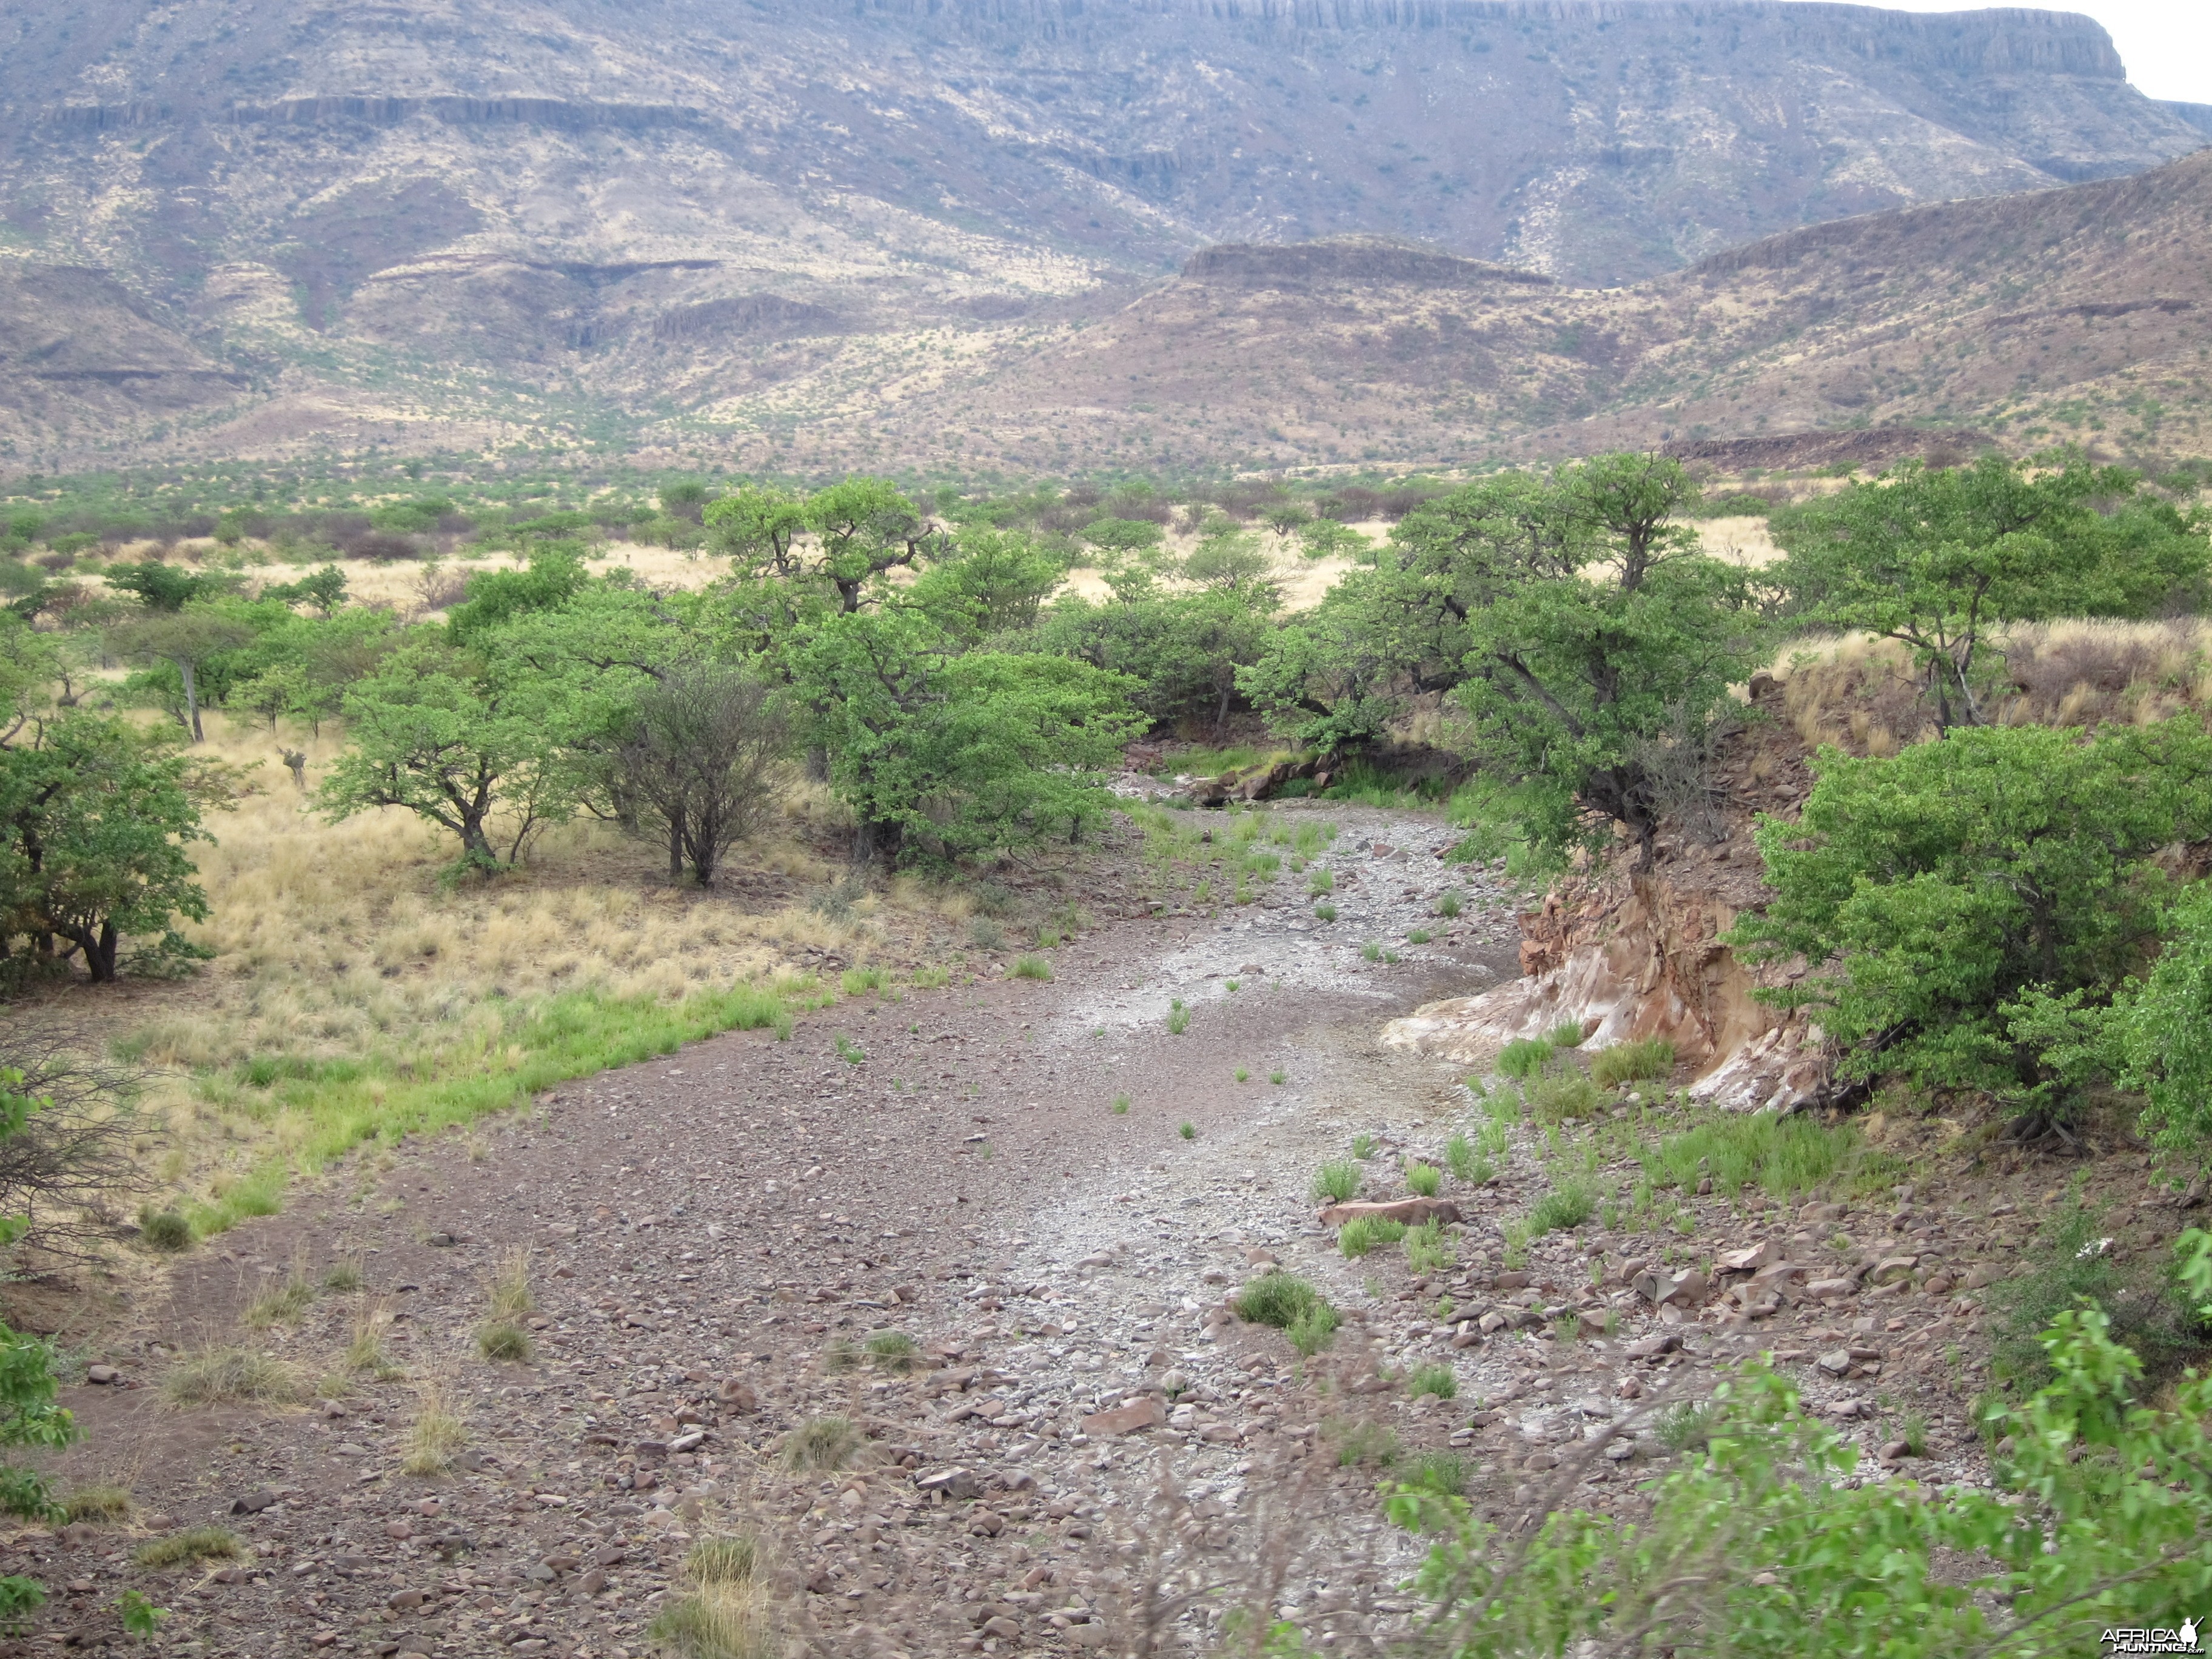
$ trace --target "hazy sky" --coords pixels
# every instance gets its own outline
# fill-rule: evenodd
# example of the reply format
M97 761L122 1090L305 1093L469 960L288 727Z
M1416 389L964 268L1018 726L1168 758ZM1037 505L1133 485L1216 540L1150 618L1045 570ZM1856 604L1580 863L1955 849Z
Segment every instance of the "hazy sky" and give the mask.
M2150 97L2212 104L2212 0L2080 0L2069 5L2060 0L2046 0L2043 9L2084 13L2100 21L2114 40L2134 86ZM1971 9L1956 0L1870 0L1870 3L1913 11L1953 11Z

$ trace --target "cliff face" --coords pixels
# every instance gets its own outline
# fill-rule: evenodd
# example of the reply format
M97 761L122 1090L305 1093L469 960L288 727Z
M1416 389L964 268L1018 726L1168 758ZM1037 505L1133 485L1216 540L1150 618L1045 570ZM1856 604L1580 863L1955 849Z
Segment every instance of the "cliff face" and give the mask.
M1892 207L2136 172L2203 143L2184 114L2133 92L2103 30L2081 16L2024 10L1923 15L1820 4L1427 0L854 0L851 3L558 0L185 0L152 10L120 0L22 9L0 69L0 256L104 270L203 349L278 392L353 387L368 428L427 419L471 381L468 418L525 419L553 398L693 409L711 422L760 391L814 376L769 423L863 403L889 360L933 331L1023 316L1065 321L1104 315L1207 244L1386 237L1576 284L1630 283L1779 230ZM850 348L832 365L742 325L763 308L817 307L882 349Z

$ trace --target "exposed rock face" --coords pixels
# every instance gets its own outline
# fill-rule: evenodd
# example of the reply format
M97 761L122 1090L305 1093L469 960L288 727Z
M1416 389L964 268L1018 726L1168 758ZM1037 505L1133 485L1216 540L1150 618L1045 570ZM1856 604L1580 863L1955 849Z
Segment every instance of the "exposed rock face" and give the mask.
M1712 893L1688 890L1663 878L1632 878L1583 888L1571 906L1555 892L1523 922L1523 978L1480 996L1430 1004L1386 1027L1382 1040L1471 1066L1486 1065L1510 1040L1539 1037L1571 1019L1584 1024L1586 1049L1653 1036L1670 1040L1697 1098L1741 1109L1787 1109L1814 1097L1826 1077L1816 1036L1802 1017L1785 1015L1753 1000L1753 989L1778 977L1748 969L1719 939L1735 922L1735 908Z
M1466 288L1454 255L1584 284L1633 282L1770 233L1854 213L2140 171L2203 143L2187 113L2136 94L2100 27L2063 13L1995 11L1930 16L1800 3L1286 0L765 0L742 8L407 0L375 7L185 0L158 15L115 4L29 9L0 66L0 218L29 258L108 270L143 303L176 307L184 332L264 377L300 362L389 388L395 417L474 370L520 388L585 380L610 399L703 404L813 367L804 351L756 365L757 331L705 342L660 318L771 295L882 332L1023 317L1031 306L1155 280L1206 243L1274 244L1359 235L1413 239L1444 251L1364 254L1385 282ZM1249 248L1194 269L1251 276ZM1519 280L1498 269L1473 273L1476 289Z

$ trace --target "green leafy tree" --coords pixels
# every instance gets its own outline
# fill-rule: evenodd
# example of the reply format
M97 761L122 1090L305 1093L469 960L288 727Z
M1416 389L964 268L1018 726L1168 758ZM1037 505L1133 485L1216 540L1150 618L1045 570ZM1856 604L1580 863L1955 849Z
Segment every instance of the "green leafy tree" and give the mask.
M1743 572L1698 553L1694 533L1673 521L1698 498L1680 464L1663 458L1616 454L1563 471L1547 499L1525 500L1519 486L1468 540L1471 552L1439 579L1457 590L1436 600L1454 615L1464 608L1467 648L1457 698L1471 718L1473 751L1493 768L1544 783L1627 827L1649 868L1662 816L1681 787L1670 773L1684 750L1698 750L1731 684L1746 678L1765 632L1754 593Z
M1076 595L1060 599L1044 614L1029 641L1036 649L1079 659L1103 671L1128 677L1133 702L1154 725L1170 726L1187 720L1209 720L1218 733L1222 728L1244 672L1261 660L1274 630L1264 599L1222 590L1173 593L1150 581L1125 584L1121 596L1099 604Z
M307 604L312 605L319 615L327 619L344 604L348 595L348 582L343 572L335 564L327 564L295 582L269 586L262 590L261 597L290 605Z
M597 710L579 708L572 682L519 664L493 646L481 652L440 640L426 639L403 646L343 695L349 747L320 787L323 810L338 819L373 807L401 806L457 836L463 866L487 872L516 863L536 833L574 813L584 787L574 746L578 736L598 726Z
M1757 835L1776 898L1730 936L1754 959L1802 955L1816 970L1782 1000L1811 1006L1842 1053L1838 1074L1860 1079L1897 1072L1927 1087L1986 1089L2057 1121L2071 1083L2049 1000L2075 1010L2107 1005L2130 969L2157 948L2171 887L2154 856L2171 844L2212 835L2212 735L2188 717L2156 726L2106 732L2094 738L2051 727L1956 728L1947 743L1915 745L1888 759L1857 758L1828 748L1817 759L1817 781L1798 822L1764 819ZM2161 989L2171 989L2186 1002L2186 973Z
M205 920L209 909L185 847L204 839L187 761L125 721L68 713L25 722L0 752L0 958L22 943L36 960L57 967L80 952L92 981L104 984L118 978L120 944L126 936L158 936L157 951L173 958L195 954L173 930L176 917Z
M529 613L558 609L589 581L579 545L556 540L537 548L523 568L482 571L469 579L465 601L449 612L447 625L455 640L466 642Z
M799 691L815 714L815 735L826 751L832 784L855 810L866 852L896 856L969 854L1017 844L1064 829L1072 837L1104 810L1100 774L1117 762L1120 746L1142 728L1122 678L1062 657L994 652L961 653L959 642L916 608L897 606L831 616L794 653Z
M714 502L705 509L704 520L712 551L732 559L737 574L742 578L792 580L802 573L798 545L808 528L804 499L775 487L748 485Z
M102 574L110 589L135 595L149 611L178 612L193 601L214 599L231 591L237 584L237 578L224 573L193 573L161 561L148 561L134 564L110 566Z
M234 609L196 603L178 610L157 609L108 630L109 648L125 659L155 663L173 676L174 702L165 695L169 687L157 682L148 689L170 707L195 744L204 740L201 715L204 679L257 637L255 622ZM228 690L227 674L208 689L218 702Z
M2208 565L2204 527L2142 491L2137 476L2122 468L2093 465L2075 453L2020 463L1990 453L1967 467L1936 471L1914 461L1776 517L1772 532L1788 556L1773 574L1792 596L1802 620L1893 639L1911 648L1936 704L1938 731L1982 720L1979 661L1992 624L2067 616L2127 617L2150 614L2176 592L2202 587Z
M819 547L821 572L836 589L841 607L847 614L859 611L872 585L893 568L918 567L945 550L947 534L892 484L881 479L852 478L815 493L805 503L805 520Z
M1154 520L1109 518L1096 520L1081 530L1080 539L1100 555L1110 559L1146 553L1162 546L1165 529Z
M1029 535L987 528L970 528L962 532L914 585L909 597L948 630L972 641L1034 627L1043 602L1066 574L1063 562L1044 551Z

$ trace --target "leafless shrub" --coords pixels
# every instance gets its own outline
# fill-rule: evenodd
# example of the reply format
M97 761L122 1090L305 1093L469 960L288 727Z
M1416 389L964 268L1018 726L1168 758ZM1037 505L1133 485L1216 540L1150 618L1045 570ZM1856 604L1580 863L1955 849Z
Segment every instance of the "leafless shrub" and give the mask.
M715 665L693 665L672 671L641 694L633 725L616 756L621 799L633 810L640 827L665 836L672 879L681 875L687 864L700 886L710 886L724 851L763 825L775 805L774 775L789 746L789 730L781 704L769 689L738 669Z
M416 573L415 586L425 612L447 610L461 602L465 596L468 578L467 574L432 564Z
M123 1228L115 1206L142 1182L132 1152L134 1138L143 1126L130 1103L143 1081L135 1072L88 1057L97 1049L64 1030L0 1031L0 1072L21 1074L9 1089L38 1103L17 1133L0 1138L0 1214L28 1219L25 1241L33 1249L67 1259L90 1259L98 1242L118 1236Z

